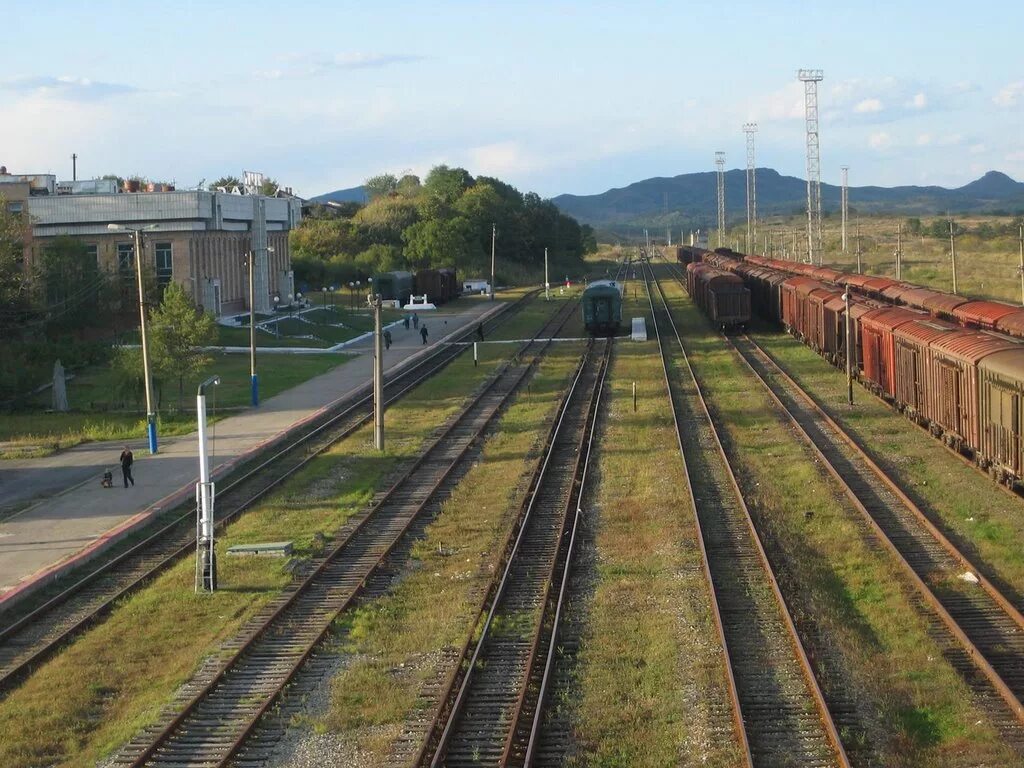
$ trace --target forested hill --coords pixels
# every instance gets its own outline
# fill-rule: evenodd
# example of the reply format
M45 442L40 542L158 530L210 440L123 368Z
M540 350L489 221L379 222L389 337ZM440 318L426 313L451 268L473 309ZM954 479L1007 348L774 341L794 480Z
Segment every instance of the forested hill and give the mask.
M599 194L584 196L564 194L552 199L560 209L578 220L602 229L647 225L670 225L710 223L717 217L716 173L705 172L647 179ZM851 187L849 191L850 208L862 212L881 212L911 215L929 215L982 212L1015 214L1024 211L1024 185L999 172L991 171L979 179L959 188L951 189L935 186ZM806 204L806 180L782 175L770 168L758 168L756 178L758 214L787 214L804 211ZM745 216L746 192L745 170L737 169L725 173L727 217ZM840 187L822 183L823 209L838 210L840 203Z

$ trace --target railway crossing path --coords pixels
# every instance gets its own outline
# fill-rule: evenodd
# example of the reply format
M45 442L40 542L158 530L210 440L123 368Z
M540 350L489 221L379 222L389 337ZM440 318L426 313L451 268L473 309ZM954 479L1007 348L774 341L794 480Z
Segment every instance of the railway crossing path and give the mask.
M158 513L192 498L198 473L196 433L162 440L158 454L149 456L144 436L128 443L135 455L134 487L123 489L118 458L124 443L91 443L44 458L0 462L0 509L14 505L21 509L0 520L0 612L48 581L78 565L146 523ZM336 368L264 401L260 406L219 421L211 427L211 467L214 481L264 448L354 393L372 379L372 339L345 348L354 358ZM498 306L481 301L457 313L441 311L429 315L434 338L425 348L415 328L392 327L394 343L385 355L385 373L405 367L467 327L488 317ZM106 469L114 470L114 488L102 488L99 480ZM262 365L286 365L287 356L275 354L271 359L264 355Z

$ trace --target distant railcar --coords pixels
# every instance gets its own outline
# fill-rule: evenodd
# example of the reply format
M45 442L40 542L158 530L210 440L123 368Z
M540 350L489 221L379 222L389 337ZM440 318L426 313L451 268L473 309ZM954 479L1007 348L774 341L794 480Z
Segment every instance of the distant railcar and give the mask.
M599 280L590 283L584 291L581 299L584 327L589 333L597 335L606 334L614 334L619 330L622 320L622 284L614 280Z
M743 328L751 319L751 294L740 276L703 264L690 263L687 267L687 289L694 301L712 321L725 330Z
M403 305L407 304L413 292L414 281L412 273L402 271L377 274L372 279L372 291L381 295L382 300L389 301L394 300Z

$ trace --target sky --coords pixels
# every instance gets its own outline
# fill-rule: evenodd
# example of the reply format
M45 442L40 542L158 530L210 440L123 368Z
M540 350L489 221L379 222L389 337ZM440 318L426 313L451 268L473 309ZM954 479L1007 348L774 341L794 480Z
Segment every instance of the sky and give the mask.
M1024 3L919 1L819 3L793 2L475 2L305 1L133 2L51 0L6 6L0 48L0 163L13 173L51 173L71 178L71 153L77 153L79 178L136 174L186 187L245 170L264 172L304 197L359 185L369 176L384 172L425 174L440 162L464 167L473 175L491 175L543 196L596 193L650 177L713 170L715 151L725 151L728 168L746 167L745 121L757 122L756 164L805 179L804 91L797 69L822 69L818 95L822 182L839 183L841 165L848 165L850 186L915 184L962 185L993 169L1024 181Z

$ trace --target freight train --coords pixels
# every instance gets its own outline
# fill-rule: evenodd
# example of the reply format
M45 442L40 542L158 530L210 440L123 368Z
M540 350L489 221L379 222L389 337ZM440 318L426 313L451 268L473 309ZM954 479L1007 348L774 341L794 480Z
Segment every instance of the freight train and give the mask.
M1013 487L1024 483L1024 311L1004 303L976 301L883 278L847 274L833 270L783 262L781 267L767 259L704 251L703 262L740 277L749 289L754 311L784 328L834 364L842 365L846 354L846 305L842 292L850 291L851 346L855 373L864 385L958 451L970 457L996 479Z
M414 294L419 295L427 295L428 301L436 305L441 305L458 297L460 286L457 280L455 268L443 268L439 269L422 269L416 272L414 282Z
M615 280L598 280L590 283L584 291L581 300L584 327L589 333L597 335L614 335L620 328L622 317L622 284Z
M687 266L687 291L694 301L720 329L727 331L745 328L751 317L751 294L741 278L736 275L699 262L689 262Z

